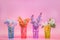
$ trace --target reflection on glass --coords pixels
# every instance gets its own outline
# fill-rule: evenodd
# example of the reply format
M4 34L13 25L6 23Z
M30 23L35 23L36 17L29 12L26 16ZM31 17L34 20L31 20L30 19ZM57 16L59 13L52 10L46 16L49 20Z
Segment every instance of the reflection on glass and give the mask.
M7 40L14 40L14 38L10 38Z

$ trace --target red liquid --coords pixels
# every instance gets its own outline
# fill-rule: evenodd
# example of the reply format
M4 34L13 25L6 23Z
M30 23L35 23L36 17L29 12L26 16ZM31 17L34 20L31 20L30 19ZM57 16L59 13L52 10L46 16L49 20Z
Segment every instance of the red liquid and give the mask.
M23 27L25 28L21 28L21 38L26 38L27 36L27 27Z

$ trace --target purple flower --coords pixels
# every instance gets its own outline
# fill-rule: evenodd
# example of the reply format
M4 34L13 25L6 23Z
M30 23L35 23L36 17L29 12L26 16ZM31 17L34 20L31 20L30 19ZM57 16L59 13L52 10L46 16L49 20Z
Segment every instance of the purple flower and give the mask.
M34 29L37 29L39 26L40 21L42 13L40 13L40 14L36 20L35 22L34 17L34 15L31 16L31 22L33 25Z
M6 24L8 25L6 26L13 26L13 27L18 24L16 23L18 22L8 19L3 23Z

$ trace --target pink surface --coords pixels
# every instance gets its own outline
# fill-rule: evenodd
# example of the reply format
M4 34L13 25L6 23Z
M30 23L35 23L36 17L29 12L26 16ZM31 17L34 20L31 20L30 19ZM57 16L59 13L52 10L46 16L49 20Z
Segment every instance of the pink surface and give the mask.
M42 22L46 21L48 18L53 17L55 19L56 23L56 28L53 29L52 27L51 34L51 38L53 39L57 38L55 39L60 39L60 35L59 37L60 33L60 18L59 20L60 16L60 0L0 0L0 37L3 39L0 40L3 40L4 37L7 36L8 36L8 32L7 27L4 23L4 19L5 20L8 18L12 19L17 21L18 17L19 16L20 16L24 19L25 18L30 18L32 14L34 14L36 18L38 16L40 12L44 13L42 15ZM28 25L27 34L28 38L31 38L33 36L32 31L32 26L30 22ZM14 33L16 34L14 34L16 38L19 38L20 34L21 35L20 31L21 33L20 28L18 23L17 26L15 28L15 32ZM38 37L44 39L44 31L41 27L40 25L39 32L39 36L41 37Z

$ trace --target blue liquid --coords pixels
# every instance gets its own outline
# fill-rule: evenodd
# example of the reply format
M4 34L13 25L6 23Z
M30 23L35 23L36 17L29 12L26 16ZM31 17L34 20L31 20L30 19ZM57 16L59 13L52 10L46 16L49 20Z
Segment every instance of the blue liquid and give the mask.
M8 27L8 37L10 38L14 38L14 27Z

